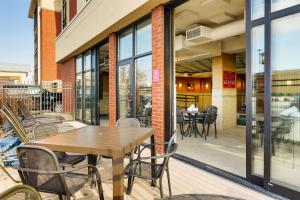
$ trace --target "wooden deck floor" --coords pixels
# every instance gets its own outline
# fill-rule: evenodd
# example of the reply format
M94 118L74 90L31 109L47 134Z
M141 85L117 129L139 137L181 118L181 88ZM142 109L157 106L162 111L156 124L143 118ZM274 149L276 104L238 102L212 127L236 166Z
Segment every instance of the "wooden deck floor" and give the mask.
M218 194L227 195L250 200L270 200L271 198L263 194L250 189L220 177L199 169L175 159L170 159L170 165L171 181L172 185L173 195L180 194L195 193ZM137 200L143 199L147 200L157 198L159 197L159 193L158 189L151 187L149 183L145 181L137 179L134 185L132 193L129 197L127 194L125 199L132 200L139 199ZM106 159L102 159L99 166L103 182L103 184L105 199L112 199L112 183L111 160ZM96 191L91 189L87 186L76 194L76 200L89 200L98 199ZM8 187L11 183L5 178L3 174L0 174L0 179L1 190ZM43 199L58 199L55 195L47 194L42 194ZM168 193L167 180L164 178L164 194L167 195ZM10 170L16 177L17 173L13 170ZM125 180L125 186L126 184L126 178Z

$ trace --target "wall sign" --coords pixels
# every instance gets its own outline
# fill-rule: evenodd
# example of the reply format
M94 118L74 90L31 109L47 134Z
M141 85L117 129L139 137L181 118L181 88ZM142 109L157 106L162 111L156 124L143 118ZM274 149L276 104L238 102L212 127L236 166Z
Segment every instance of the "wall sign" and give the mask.
M159 81L159 70L158 69L154 69L153 71L153 75L152 78L153 76L152 80L153 78L153 83L158 83Z
M235 88L235 84L236 74L235 72L225 71L223 73L223 88Z

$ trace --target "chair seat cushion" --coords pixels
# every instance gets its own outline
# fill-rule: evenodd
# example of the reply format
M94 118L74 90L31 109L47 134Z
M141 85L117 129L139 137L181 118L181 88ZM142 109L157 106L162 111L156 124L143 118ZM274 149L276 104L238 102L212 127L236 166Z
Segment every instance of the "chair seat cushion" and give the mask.
M75 194L78 191L87 183L88 183L88 175L76 173L67 173L69 174L65 174L65 177L66 183L69 189L69 191L71 194Z

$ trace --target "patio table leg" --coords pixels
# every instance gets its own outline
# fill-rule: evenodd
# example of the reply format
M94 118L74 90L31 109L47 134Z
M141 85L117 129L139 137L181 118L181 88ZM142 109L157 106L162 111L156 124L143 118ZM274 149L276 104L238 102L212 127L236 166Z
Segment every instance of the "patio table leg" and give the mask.
M112 160L113 174L113 200L123 200L124 198L124 177L123 173L124 165L124 159L122 154L120 153L119 155L115 156L114 155Z

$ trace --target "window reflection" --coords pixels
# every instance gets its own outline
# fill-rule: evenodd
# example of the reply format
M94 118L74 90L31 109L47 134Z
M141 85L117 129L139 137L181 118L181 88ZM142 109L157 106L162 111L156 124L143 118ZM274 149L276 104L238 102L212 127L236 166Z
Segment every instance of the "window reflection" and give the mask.
M271 9L272 12L286 8L299 4L300 4L300 0L272 0Z
M138 55L143 53L150 52L152 48L152 47L151 22L150 20L146 21L141 23L142 24L137 25L136 40L136 55Z
M131 103L132 101L131 92L130 65L121 65L123 66L119 66L119 107L119 112L120 118L124 118L132 116L131 115Z
M299 25L300 21L300 14L296 14L290 16L274 20L271 23L271 48L272 90L271 115L272 113L271 136L271 179L272 181L293 189L300 191L300 181L299 177L300 163L300 78L300 65L299 61L300 41L300 37L299 33L300 29Z
M251 37L252 45L251 57L252 85L252 148L252 156L253 154L252 161L252 167L253 173L259 175L263 176L263 159L264 153L263 149L264 123L263 125L264 119L264 55L264 26L259 26L252 29L252 39Z
M119 60L125 59L131 57L132 57L132 40L133 38L132 29L130 29L120 34L119 45Z
M141 122L142 126L148 127L151 126L152 103L152 57L151 55L149 56L143 57L136 60L136 81L137 79L136 88L136 95L137 117L140 122Z
M263 17L264 17L264 0L252 0L251 5L251 18L252 20L257 19Z

